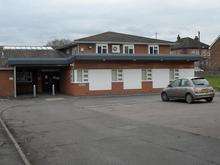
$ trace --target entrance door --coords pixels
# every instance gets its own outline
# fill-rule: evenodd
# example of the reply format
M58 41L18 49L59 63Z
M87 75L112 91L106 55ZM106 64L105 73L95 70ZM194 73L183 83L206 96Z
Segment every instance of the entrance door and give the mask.
M51 94L52 92L52 86L54 83L55 87L55 91L56 93L59 92L59 81L60 77L59 73L55 72L45 72L47 73L43 73L42 76L42 84L43 92L46 93Z

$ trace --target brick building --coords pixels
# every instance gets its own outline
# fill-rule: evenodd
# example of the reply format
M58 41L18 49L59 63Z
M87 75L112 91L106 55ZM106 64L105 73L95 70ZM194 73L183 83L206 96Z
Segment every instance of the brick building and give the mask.
M33 93L33 85L35 85L38 93L50 93L53 84L57 92L76 96L83 95L96 95L119 94L130 94L156 92L167 86L170 82L177 78L186 77L194 77L194 62L202 58L198 55L177 55L171 54L171 50L172 42L161 40L131 35L112 32L106 32L92 36L79 39L56 50L49 47L1 47L0 92L0 96L9 96L29 93Z
M215 41L211 44L210 49L210 69L215 72L218 72L219 74L220 70L220 36L218 36Z
M210 56L210 54L209 45L206 44L200 41L200 38L197 36L196 35L194 39L187 37L181 38L178 34L177 39L177 40L175 43L171 48L171 53L174 54L186 54L190 55L194 54L199 55L202 57L201 61L196 62L195 65L195 69L198 70L202 70L200 69L207 70L209 65L210 64L208 64Z

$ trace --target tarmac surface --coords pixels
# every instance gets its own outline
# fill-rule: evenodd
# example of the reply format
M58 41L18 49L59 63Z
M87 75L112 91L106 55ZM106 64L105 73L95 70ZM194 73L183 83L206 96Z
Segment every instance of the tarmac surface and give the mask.
M120 97L74 97L61 95L54 97L42 97L34 99L27 99L17 100L18 105L2 113L4 118L17 140L21 144L33 165L67 165L71 164L78 165L147 165L182 165L189 165L193 164L200 165L214 164L215 165L220 164L220 95L216 96L213 103L197 102L193 104L189 105L183 102L161 102L159 95L134 96Z

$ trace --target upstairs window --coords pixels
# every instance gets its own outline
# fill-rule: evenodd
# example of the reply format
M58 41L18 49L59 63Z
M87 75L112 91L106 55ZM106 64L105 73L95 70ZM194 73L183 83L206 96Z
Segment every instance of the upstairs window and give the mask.
M159 54L159 45L149 45L148 52L150 54Z
M151 81L152 79L152 70L150 69L142 69L142 81Z
M134 45L123 45L123 53L128 54L134 54Z
M96 53L101 54L107 54L108 52L108 44L97 44L96 47Z
M87 83L88 81L88 69L75 69L77 70L72 70L72 76L71 74L72 80L71 79L72 83Z
M170 82L175 81L173 80L179 79L179 69L170 69L170 77L169 75L170 79Z
M114 82L118 82L123 81L123 70L121 69L112 69L112 81Z

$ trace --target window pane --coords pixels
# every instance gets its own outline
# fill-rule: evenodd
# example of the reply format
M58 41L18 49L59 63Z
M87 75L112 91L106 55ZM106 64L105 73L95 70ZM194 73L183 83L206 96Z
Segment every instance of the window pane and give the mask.
M117 81L117 71L118 70L114 69L112 71L112 81Z
M174 79L174 69L170 69L170 73L169 78L170 76L170 81L173 81Z
M106 54L107 53L107 49L105 48L103 48L102 52L103 50L103 54Z
M180 80L175 80L171 85L174 87L176 87L180 86Z
M101 53L102 47L100 46L99 45L97 50L99 51L97 53L101 54L102 52Z
M152 46L150 48L150 54L154 54L154 50Z
M118 69L117 72L118 76L117 74L118 77L117 78L118 81L122 81L123 79L123 70L122 69Z
M129 50L129 54L133 54L133 48L130 48Z
M128 54L128 46L125 46L125 53Z
M82 82L82 71L83 70L79 69L77 71L77 82Z
M147 74L146 69L142 69L142 80L147 80Z

